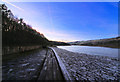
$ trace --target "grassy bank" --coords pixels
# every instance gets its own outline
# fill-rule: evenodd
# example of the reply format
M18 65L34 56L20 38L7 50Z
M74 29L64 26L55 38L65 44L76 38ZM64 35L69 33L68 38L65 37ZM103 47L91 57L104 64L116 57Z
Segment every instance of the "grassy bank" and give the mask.
M120 37L116 37L114 38L102 39L94 40L82 41L70 42L70 44L75 45L89 46L96 46L105 47L116 48L120 48Z

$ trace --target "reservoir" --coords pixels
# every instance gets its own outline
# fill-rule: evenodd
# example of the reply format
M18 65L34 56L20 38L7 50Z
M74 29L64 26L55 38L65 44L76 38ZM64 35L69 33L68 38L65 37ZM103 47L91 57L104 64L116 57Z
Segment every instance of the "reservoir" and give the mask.
M114 57L118 57L118 50L120 50L120 49L116 48L100 47L92 46L79 46L74 45L70 46L56 46L59 48L67 50L72 52L83 53L91 55L98 55L103 56Z

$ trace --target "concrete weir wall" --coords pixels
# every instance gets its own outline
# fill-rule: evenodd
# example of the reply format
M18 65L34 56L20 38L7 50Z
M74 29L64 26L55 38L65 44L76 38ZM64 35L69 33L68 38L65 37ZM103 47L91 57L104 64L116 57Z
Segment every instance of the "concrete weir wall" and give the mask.
M43 47L39 45L40 46L19 46L9 47L11 46L2 47L2 55L12 54L15 53L27 51L36 49L41 48Z

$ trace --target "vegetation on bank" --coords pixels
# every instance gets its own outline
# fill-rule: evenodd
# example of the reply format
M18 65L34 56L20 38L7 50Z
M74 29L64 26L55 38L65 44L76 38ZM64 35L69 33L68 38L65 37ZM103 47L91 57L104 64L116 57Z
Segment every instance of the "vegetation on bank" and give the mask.
M3 4L1 5L0 6L2 14L2 43L3 47L6 46L27 46L42 45L44 47L48 46L49 44L49 46L52 45L50 46L57 45L68 45L68 44L63 42L49 41L42 33L38 32L29 25L24 22L22 18L18 19L19 18L15 17L11 11L10 9L9 11L5 4Z
M120 37L118 37L114 38L102 39L94 40L82 41L70 42L69 44L75 45L79 45L90 46L100 46L107 47L116 48L120 48Z
M2 45L5 46L23 46L27 45L25 46L34 45L42 45L44 46L49 44L48 38L47 40L44 36L44 35L38 32L29 25L24 22L22 18L18 19L19 18L15 17L11 11L7 9L7 7L3 4L2 6L1 4L2 18Z

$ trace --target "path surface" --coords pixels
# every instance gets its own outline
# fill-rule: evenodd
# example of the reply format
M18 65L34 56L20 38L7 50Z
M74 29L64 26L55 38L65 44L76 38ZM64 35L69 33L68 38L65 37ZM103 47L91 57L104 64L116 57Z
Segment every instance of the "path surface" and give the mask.
M6 63L4 60L2 68L3 73L2 77L3 75L3 80L37 80L35 81L40 80L64 80L64 78L62 74L61 70L59 66L55 56L51 49L41 49L43 50L38 50L34 52L24 53L20 53L20 55L25 55L27 56L23 56L7 61Z
M47 53L47 55L42 69L40 73L40 75L38 79L39 80L64 80L64 78L62 74L61 70L56 59L55 55L52 50L49 49Z

